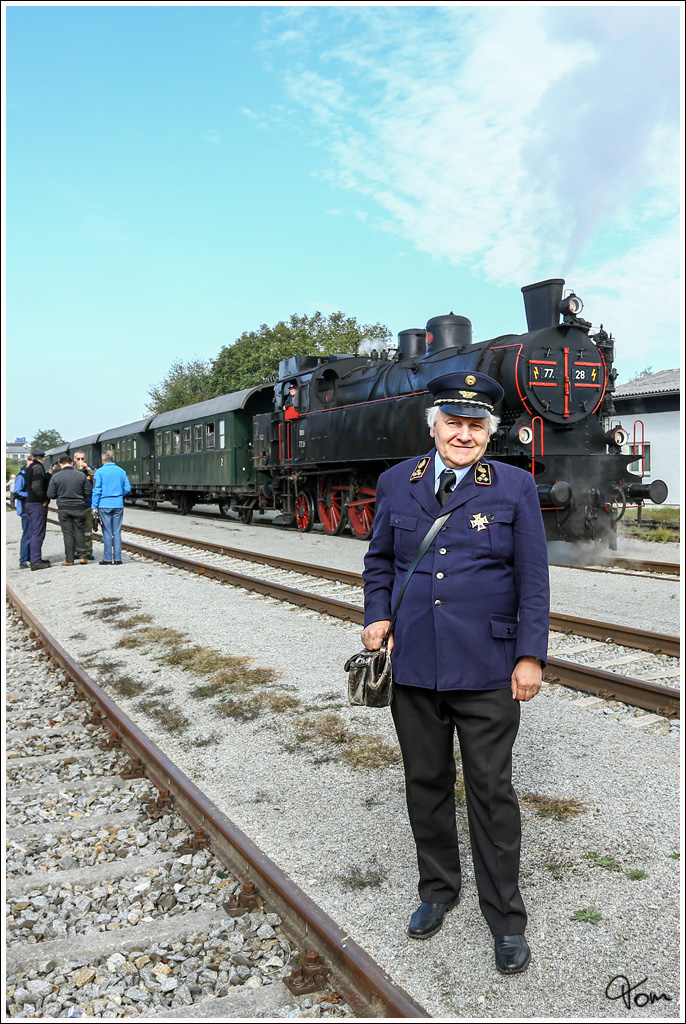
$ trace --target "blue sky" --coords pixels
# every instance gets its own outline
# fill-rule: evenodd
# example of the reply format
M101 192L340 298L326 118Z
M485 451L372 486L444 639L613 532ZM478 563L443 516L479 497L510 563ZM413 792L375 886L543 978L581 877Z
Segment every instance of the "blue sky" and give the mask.
M680 5L309 5L6 5L6 368L10 382L28 374L30 387L6 395L6 431L9 438L55 427L69 440L143 417L150 387L162 379L174 359L211 358L245 331L298 314L339 310L365 323L382 322L395 333L451 310L472 319L475 340L526 329L520 286L549 277L564 277L585 302L584 316L616 336L619 382L649 364L656 370L680 365Z

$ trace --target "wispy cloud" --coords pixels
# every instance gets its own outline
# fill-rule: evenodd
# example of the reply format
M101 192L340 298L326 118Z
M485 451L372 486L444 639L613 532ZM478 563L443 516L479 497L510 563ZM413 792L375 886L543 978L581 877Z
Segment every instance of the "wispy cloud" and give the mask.
M613 280L618 309L629 309L628 297L639 291L653 314L657 288L675 317L674 268L678 266L679 128L679 10L671 7L521 6L516 7L356 8L314 17L314 7L305 11L310 49L306 54L292 8L285 33L274 22L272 61L299 119L304 110L316 128L317 143L325 154L320 173L339 189L364 195L369 202L369 223L394 232L434 258L462 266L495 283L517 283L558 272L588 281ZM650 252L661 274L640 265ZM289 31L297 45L289 51Z
M219 144L221 140L221 134L217 130L211 129L207 129L203 134L203 140L210 143L215 144Z

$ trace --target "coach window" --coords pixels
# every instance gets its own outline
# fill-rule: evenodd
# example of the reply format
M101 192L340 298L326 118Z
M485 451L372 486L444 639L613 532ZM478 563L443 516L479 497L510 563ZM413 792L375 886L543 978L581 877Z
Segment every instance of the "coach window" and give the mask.
M174 454L181 454L181 433L180 429L174 429L173 434L173 448Z
M162 433L158 432L155 437L155 441L156 453L158 456L162 455Z
M220 450L225 448L225 422L223 419L219 421L219 442L218 446Z
M115 447L115 462L120 462L121 458L121 442L117 440Z
M214 450L215 446L215 423L206 423L206 440L205 444L206 450Z
M194 427L194 447L195 451L202 451L202 425L197 423Z
M171 445L171 430L164 431L164 455L170 455L172 450Z
M191 427L183 427L183 449L184 453L191 453Z
M133 438L132 443L132 458L135 460L137 457L137 440Z

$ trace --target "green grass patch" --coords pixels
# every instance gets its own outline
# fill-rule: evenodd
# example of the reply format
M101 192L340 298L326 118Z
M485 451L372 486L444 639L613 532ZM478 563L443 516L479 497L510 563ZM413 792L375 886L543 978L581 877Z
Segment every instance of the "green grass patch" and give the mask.
M647 878L647 873L640 869L631 869L633 870L626 871L625 874L628 879L633 881L640 880Z

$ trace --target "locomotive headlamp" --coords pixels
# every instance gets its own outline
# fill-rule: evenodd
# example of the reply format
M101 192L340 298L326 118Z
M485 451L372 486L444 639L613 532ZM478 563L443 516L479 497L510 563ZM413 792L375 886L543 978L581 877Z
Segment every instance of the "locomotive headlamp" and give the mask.
M527 445L531 443L533 436L533 431L531 427L526 425L519 428L517 436L520 443L524 445Z
M577 316L583 309L583 303L581 299L572 292L563 299L558 308L560 313L566 315Z
M614 445L621 448L629 442L629 435L627 431L620 426L615 427L605 432L605 442L609 445Z

